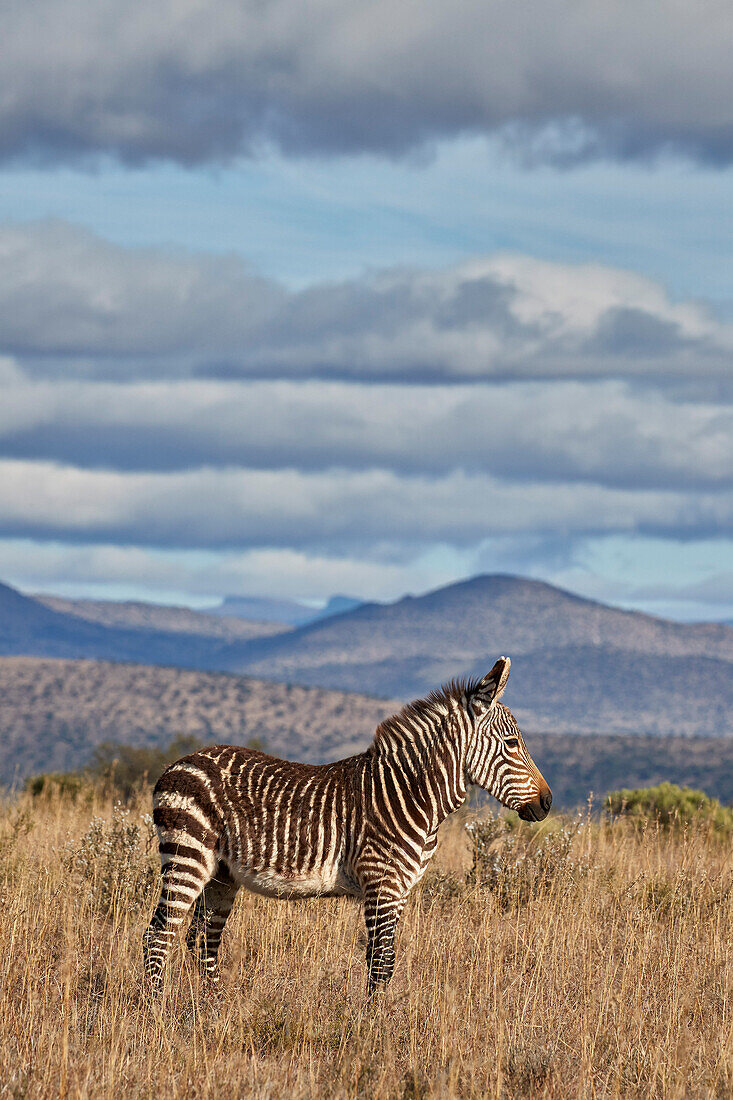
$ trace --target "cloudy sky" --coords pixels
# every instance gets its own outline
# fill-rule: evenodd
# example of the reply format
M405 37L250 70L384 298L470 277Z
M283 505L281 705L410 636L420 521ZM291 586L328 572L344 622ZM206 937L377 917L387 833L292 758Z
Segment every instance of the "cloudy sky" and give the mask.
M733 66L733 17L725 0L604 0L311 0L10 0L0 16L0 578L31 591L209 604L226 594L285 595L318 602L337 592L385 600L488 570L533 575L600 599L682 618L733 618Z

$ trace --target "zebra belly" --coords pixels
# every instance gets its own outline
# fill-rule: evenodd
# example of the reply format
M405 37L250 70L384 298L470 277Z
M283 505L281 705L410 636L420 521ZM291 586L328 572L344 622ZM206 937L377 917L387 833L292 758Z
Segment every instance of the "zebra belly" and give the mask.
M347 875L339 865L325 866L307 872L285 871L269 868L255 870L232 862L229 866L231 874L238 883L253 892L264 896L278 898L302 898L332 896L361 896L361 891L356 882Z

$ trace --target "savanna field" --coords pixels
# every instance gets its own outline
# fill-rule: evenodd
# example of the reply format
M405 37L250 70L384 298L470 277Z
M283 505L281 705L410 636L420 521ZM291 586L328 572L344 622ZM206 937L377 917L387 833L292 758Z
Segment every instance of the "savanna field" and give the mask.
M0 1097L727 1097L733 1094L732 982L733 974L733 841L727 819L682 824L553 815L539 827L462 812L445 824L439 854L425 881L413 892L401 926L396 973L388 995L365 1005L364 934L359 906L345 898L285 903L241 892L223 939L221 987L207 991L178 942L161 1002L149 1004L143 984L140 940L157 896L157 858L147 814L150 792L142 792L124 808L100 792L82 791L73 798L55 793L6 801L0 813L0 920L2 988L0 1007Z

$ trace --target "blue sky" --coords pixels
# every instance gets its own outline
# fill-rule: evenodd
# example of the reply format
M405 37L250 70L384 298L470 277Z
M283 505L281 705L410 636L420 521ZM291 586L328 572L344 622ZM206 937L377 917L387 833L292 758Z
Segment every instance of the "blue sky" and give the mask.
M358 276L366 269L402 265L444 265L496 250L517 251L560 262L596 261L645 273L663 284L674 297L706 299L720 313L733 310L729 252L733 230L731 170L697 165L682 157L662 156L649 163L593 162L570 168L539 164L528 169L513 152L488 137L468 137L437 143L419 156L388 159L373 156L286 158L275 149L225 167L184 168L169 164L129 170L108 159L93 169L12 167L5 170L0 198L0 218L7 221L58 218L85 226L121 245L171 245L209 252L236 251L259 271L293 285Z
M28 590L209 605L225 594L284 595L319 602L335 592L386 600L487 570L530 574L603 600L682 618L733 618L733 292L731 285L733 123L724 11L714 4L704 21L662 0L636 5L529 4L522 21L505 5L425 3L418 23L410 5L320 2L307 25L292 0L271 8L216 0L203 24L196 4L93 6L85 0L44 0L44 31L19 6L0 15L7 56L0 142L0 578Z

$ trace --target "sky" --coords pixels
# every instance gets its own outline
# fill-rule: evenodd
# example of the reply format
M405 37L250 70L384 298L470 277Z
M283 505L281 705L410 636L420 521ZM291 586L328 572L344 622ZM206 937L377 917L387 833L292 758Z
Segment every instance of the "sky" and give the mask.
M733 619L733 71L733 15L721 0L683 6L674 0L584 1L415 0L206 0L37 0L31 5L12 1L0 10L0 577L26 591L210 606L226 594L284 596L317 603L336 593L387 601L484 571L535 576L594 598L679 619Z

